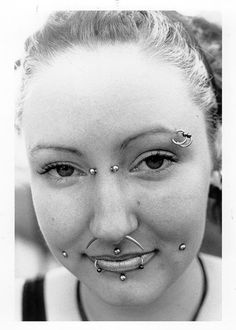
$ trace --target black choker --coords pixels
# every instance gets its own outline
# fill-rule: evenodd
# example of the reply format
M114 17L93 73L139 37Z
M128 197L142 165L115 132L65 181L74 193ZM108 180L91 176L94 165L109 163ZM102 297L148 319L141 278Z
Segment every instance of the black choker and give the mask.
M201 298L197 308L192 318L191 317L191 321L196 321L197 319L204 302L207 294L208 288L208 282L206 273L203 262L202 261L200 257L198 255L198 258L201 268L203 276L203 288ZM80 289L80 283L78 280L77 285L77 300L79 312L81 317L82 321L89 321L83 306L81 298Z

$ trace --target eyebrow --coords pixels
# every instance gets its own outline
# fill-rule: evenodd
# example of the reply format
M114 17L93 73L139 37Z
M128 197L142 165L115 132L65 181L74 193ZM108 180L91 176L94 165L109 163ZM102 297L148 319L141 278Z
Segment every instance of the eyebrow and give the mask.
M43 150L50 150L64 152L76 154L77 156L81 156L82 154L82 152L75 148L65 146L57 145L59 146L54 145L42 144L38 144L30 150L30 154L33 156L36 152Z
M137 134L131 136L127 138L123 141L121 145L121 149L125 149L129 143L134 141L134 140L159 133L169 133L169 134L174 132L174 129L168 128L164 126L159 126L146 131L146 130Z

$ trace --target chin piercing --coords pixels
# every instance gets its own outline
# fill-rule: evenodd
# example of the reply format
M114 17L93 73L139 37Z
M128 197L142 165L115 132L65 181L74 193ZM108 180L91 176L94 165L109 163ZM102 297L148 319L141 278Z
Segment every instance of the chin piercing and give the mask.
M181 245L180 243L179 250L182 251L186 249L186 246L183 242Z
M118 172L119 168L119 166L118 165L114 165L112 166L111 166L110 170L113 174L114 173Z
M67 259L68 255L66 251L62 251L62 254L65 259L66 257Z
M177 129L176 134L181 133L181 135L182 135L184 139L181 141L177 141L174 139L172 139L172 142L177 145L183 148L190 146L192 142L192 135L188 133L186 133L182 130L178 130Z
M95 168L91 168L90 167L89 172L91 175L96 175L97 173L97 169Z
M121 253L121 250L119 248L115 248L113 251L115 255L117 255Z
M120 279L121 281L125 281L126 279L126 275L122 273L121 275L120 273Z

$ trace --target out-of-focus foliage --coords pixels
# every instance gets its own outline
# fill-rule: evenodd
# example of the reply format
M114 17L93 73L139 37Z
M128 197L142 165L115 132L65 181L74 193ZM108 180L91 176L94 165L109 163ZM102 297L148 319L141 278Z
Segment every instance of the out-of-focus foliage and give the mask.
M211 67L217 84L222 89L222 31L221 27L215 24L210 22L203 18L197 17L188 17L189 24L190 24L194 34L199 43L202 48Z

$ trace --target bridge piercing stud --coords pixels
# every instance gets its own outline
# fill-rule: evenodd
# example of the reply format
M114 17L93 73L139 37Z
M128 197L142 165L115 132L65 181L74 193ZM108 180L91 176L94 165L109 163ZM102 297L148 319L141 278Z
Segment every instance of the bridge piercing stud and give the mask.
M112 165L110 169L112 173L114 173L118 172L119 168L119 166L117 165L113 165L113 167Z

